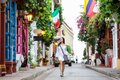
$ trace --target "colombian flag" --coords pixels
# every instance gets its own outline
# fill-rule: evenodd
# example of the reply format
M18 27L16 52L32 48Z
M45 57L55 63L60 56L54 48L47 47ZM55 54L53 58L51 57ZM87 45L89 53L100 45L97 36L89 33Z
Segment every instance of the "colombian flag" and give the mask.
M86 8L86 14L87 14L92 4L92 1L94 0L89 0Z
M94 0L88 0L88 1L87 5L84 5L84 10L87 16L91 18L95 15L93 14L96 14L98 11L98 5L96 1ZM84 4L85 4L85 0L84 0Z
M88 17L92 18L92 17L95 13L93 10L96 4L96 1L92 0L92 1L87 14Z
M90 0L84 0L84 11L86 15L86 8L88 4L88 1Z

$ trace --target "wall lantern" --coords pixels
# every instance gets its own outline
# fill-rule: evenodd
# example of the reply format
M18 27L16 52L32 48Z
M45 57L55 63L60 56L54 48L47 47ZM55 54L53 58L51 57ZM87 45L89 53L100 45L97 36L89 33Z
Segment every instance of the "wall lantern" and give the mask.
M29 21L31 21L33 16L31 15L33 14L30 14L26 11L24 11L24 18L28 20Z
M45 33L45 31L42 31L41 34L44 35Z
M54 45L57 46L59 44L56 42L54 42Z
M44 35L45 33L46 32L40 29L36 29L33 31L35 34L39 34Z
M30 14L26 15L26 16L29 22L30 21L31 21L33 16L31 15L33 14Z

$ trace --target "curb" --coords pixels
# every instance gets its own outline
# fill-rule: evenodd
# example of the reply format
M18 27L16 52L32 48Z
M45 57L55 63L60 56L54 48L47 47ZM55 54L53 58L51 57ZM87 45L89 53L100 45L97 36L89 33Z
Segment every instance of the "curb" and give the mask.
M120 76L111 72L103 71L105 70L100 70L91 66L87 65L85 65L85 67L91 69L95 71L103 74L114 78L116 79L120 79Z
M50 67L49 67L46 69L42 71L41 71L29 76L22 79L20 80L33 80L34 79L45 72L55 67L52 66Z

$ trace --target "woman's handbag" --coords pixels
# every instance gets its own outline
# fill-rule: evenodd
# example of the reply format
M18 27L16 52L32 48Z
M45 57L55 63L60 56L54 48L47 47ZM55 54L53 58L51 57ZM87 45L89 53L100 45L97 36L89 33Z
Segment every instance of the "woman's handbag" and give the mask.
M61 46L59 47L61 48L63 55L64 61L68 61L68 57L64 52Z
M68 61L68 56L66 55L62 56L64 57L64 61Z

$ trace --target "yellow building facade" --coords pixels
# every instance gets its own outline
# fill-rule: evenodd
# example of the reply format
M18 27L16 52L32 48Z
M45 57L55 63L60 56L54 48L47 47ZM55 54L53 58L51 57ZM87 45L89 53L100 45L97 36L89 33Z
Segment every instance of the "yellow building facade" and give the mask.
M74 40L73 34L74 36L72 28L69 27L66 22L63 21L63 25L61 27L61 36L65 38L66 44L67 45L69 45L73 50L73 38Z

